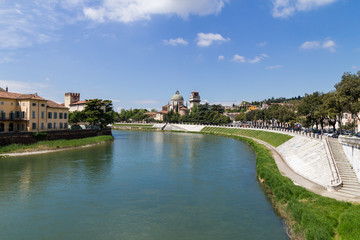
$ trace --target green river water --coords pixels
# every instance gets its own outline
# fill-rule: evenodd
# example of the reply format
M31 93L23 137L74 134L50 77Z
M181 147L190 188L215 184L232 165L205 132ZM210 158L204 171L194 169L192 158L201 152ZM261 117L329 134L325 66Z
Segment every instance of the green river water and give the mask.
M255 165L255 154L247 145L234 139L208 135L176 133L113 131L114 142L93 147L39 155L0 159L0 240L12 239L17 240L23 239L46 240L69 239L174 240L267 239L288 239L281 219L276 215L256 178Z

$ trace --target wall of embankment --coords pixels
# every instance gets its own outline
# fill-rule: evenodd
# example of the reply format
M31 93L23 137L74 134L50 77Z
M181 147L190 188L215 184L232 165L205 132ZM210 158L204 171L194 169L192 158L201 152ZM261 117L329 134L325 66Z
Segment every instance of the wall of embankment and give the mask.
M37 134L35 133L28 132L0 133L0 146L4 146L12 144L33 144L39 141L44 140L63 140L78 139L98 136L105 135L111 135L111 129L103 129L99 130L91 129L85 130L68 130L56 131L42 132Z

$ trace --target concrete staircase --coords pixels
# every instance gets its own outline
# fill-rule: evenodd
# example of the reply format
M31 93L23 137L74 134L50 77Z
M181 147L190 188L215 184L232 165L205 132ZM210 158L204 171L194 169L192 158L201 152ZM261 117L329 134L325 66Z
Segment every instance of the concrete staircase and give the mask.
M341 144L337 139L329 138L329 143L334 156L339 173L343 182L343 187L337 191L337 192L345 197L356 198L360 198L360 184L344 152Z

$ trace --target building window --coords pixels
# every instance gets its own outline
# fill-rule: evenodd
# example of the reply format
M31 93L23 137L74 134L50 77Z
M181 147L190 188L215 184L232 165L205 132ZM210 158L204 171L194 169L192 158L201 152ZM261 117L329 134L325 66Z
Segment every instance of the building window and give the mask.
M10 121L11 120L15 119L14 118L14 114L12 110L9 114Z
M67 113L64 113L64 119L67 119Z
M59 128L62 129L63 127L63 123L58 124L60 125Z
M20 124L17 124L17 131L20 131Z
M41 114L41 118L44 119L44 112L42 110Z
M57 119L57 112L54 112L54 119Z
M26 130L25 129L25 125L23 123L21 127L22 131Z
M59 119L63 119L63 113L59 113Z
M52 128L52 124L50 123L48 123L48 127L46 128L51 129Z
M6 116L5 117L5 112L3 111L1 111L0 118L3 120L5 120Z
M11 102L11 106L13 106L13 102Z
M44 129L44 123L42 121L41 125L41 129Z
M36 103L32 103L32 106L36 106Z
M21 112L17 111L15 113L15 118L19 119L20 117L20 113Z
M64 128L67 129L68 128L68 124L66 123L64 123Z
M25 111L22 111L22 118L25 118Z
M17 106L21 105L19 104L21 103L17 103Z
M22 103L22 106L25 106L25 103Z
M32 123L32 129L35 130L36 128L36 123Z
M41 107L45 107L45 104L41 104Z
M2 100L1 105L4 105L4 102Z
M48 112L48 118L51 119L52 117L52 112Z
M35 113L36 115L35 111L32 111L32 118L35 119Z
M56 123L53 123L54 129L56 129Z

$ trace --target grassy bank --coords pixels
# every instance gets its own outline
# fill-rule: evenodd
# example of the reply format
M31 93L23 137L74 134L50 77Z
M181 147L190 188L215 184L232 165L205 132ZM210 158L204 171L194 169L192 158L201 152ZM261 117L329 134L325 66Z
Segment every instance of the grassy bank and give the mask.
M111 126L116 127L126 127L141 128L152 128L153 126L153 124L129 124L123 123L125 124L114 124Z
M112 141L113 137L110 135L107 135L103 136L99 136L79 139L65 140L44 141L40 141L34 144L28 145L17 144L13 144L6 146L0 147L0 154L7 153L18 153L36 151L53 150L67 148L77 147L82 146L99 143Z
M343 202L321 196L313 193L302 187L294 185L291 180L281 175L273 158L269 149L262 145L248 138L234 135L235 133L259 139L269 143L275 147L288 140L290 136L268 132L263 132L251 130L246 130L236 131L236 129L224 129L226 128L211 129L205 128L203 132L209 134L228 136L231 134L235 138L247 143L252 147L256 154L256 166L257 176L264 185L268 195L270 198L274 207L284 219L287 224L290 228L293 239L326 240L332 239L351 240L356 240L360 239L360 206L351 203Z
M263 141L268 143L273 146L276 147L282 144L292 138L292 136L287 135L279 133L263 131L258 130L244 129L225 128L219 127L205 127L201 132L220 134L225 134L238 135L255 138Z

